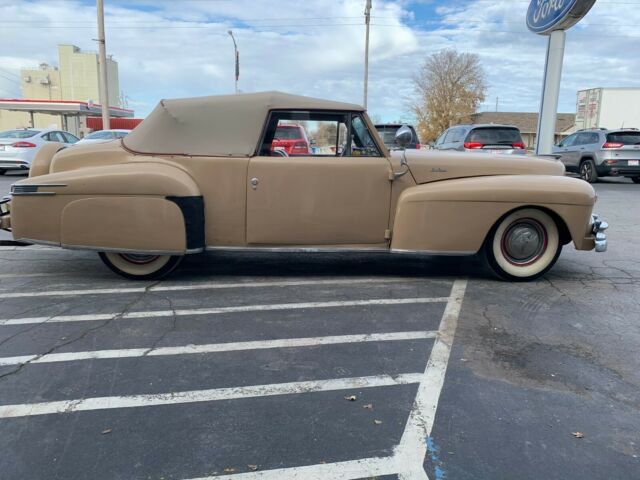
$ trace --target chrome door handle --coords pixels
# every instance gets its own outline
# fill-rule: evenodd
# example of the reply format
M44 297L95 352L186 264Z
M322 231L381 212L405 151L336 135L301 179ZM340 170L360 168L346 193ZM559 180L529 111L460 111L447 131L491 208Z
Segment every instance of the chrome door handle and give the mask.
M256 190L259 183L259 179L254 177L255 178L252 178L250 182L252 187L252 189Z

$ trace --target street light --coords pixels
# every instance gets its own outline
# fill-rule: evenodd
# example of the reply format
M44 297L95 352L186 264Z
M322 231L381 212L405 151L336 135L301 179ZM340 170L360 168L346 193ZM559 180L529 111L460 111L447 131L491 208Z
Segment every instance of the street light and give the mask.
M370 16L372 5L372 0L367 0L365 10L366 35L365 44L365 51L364 84L364 98L363 105L366 111L367 108L368 92L368 84L369 50L369 42L370 20Z
M229 29L228 33L232 39L234 47L235 57L235 93L238 94L238 90L239 70L239 50L238 52L237 44L232 31L230 30Z

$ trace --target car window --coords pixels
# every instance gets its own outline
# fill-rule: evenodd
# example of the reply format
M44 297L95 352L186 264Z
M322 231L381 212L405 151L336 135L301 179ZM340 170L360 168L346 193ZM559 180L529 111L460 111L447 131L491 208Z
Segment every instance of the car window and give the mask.
M575 145L585 145L590 144L597 143L599 139L599 137L597 133L589 132L583 132L578 134L577 139L575 143Z
M285 111L273 111L270 116L259 151L260 156L344 156L351 155L351 140L358 149L358 155L364 156L369 154L370 142L375 146L368 129L356 131L354 126L351 139L348 136L351 113Z
M607 136L607 142L614 143L621 143L624 145L640 145L640 132L616 132L614 133L609 133Z
M520 131L516 128L512 127L483 127L474 129L470 132L466 140L468 142L477 142L486 145L511 145L522 142Z
M462 136L462 129L458 128L454 128L449 130L445 137L444 142L445 143L453 143L458 142L461 140Z
M565 138L559 145L561 147L570 147L574 145L577 138L577 134L573 134Z
M79 139L73 135L67 132L61 132L61 133L65 140L65 143L69 143L71 144L75 143L79 141Z
M448 132L449 131L445 131L444 133L440 135L437 140L436 139L435 145L440 145L445 142L444 141L444 140Z
M66 141L63 135L62 136L62 132L56 131L55 132L51 132L50 135L51 141L59 142L62 143L66 143Z
M372 136L366 124L360 115L352 115L352 132L351 155L354 156L377 157L381 156L381 153Z
M35 136L41 132L38 130L10 130L8 131L0 132L0 138L9 138L14 139L12 138L20 139L29 138Z

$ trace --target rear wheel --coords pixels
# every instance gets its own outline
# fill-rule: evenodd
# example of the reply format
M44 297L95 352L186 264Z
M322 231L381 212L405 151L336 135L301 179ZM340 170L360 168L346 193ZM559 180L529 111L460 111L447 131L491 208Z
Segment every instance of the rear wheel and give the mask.
M179 265L184 256L156 255L148 255L102 252L99 255L102 261L114 272L128 279L141 280L147 280L160 279L168 275Z
M494 226L486 239L483 251L486 262L495 275L503 280L516 281L528 281L533 280L543 275L553 267L561 252L562 246L558 228L553 218L541 209L526 208L511 213Z
M595 183L598 179L598 175L596 169L595 163L592 159L588 159L583 161L580 165L579 173L581 178L589 183Z
M8 170L2 169L0 169L0 176L5 175L7 171Z
M634 183L639 184L640 184L640 177L633 177L631 178Z

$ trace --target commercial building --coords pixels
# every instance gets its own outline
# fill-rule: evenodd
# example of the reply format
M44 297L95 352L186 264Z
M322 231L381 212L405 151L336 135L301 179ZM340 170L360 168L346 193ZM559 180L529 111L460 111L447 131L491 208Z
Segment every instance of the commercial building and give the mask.
M521 132L523 140L528 149L534 149L536 144L537 134L537 129L539 114L528 112L483 112L472 115L472 122L478 124L503 124L516 126ZM576 115L567 113L560 113L557 117L555 137L555 144L559 143L565 137L575 132L575 123Z
M101 115L101 107L98 102L100 96L98 55L94 52L85 52L73 45L58 45L59 67L43 64L37 69L22 69L20 76L22 100L10 99L0 99L0 130L31 127L67 129L73 133L78 134L88 131L86 117ZM110 114L120 117L133 117L133 111L121 108L117 61L107 57L107 71L109 86L108 90Z

